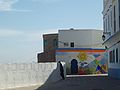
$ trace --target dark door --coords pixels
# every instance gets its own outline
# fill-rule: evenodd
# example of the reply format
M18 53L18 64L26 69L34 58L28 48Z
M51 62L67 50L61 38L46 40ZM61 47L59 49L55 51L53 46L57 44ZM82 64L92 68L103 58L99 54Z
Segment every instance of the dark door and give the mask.
M71 62L71 74L77 74L78 72L78 63L76 59L73 59Z

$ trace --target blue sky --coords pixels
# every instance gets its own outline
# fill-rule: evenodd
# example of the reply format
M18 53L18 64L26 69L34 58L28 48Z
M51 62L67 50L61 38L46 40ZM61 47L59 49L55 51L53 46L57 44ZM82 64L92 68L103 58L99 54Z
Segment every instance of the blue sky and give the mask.
M42 34L49 33L55 33L60 29L79 28L102 29L102 0L53 0L0 0L0 63L17 63L32 62L36 62L36 55L37 53L42 51Z

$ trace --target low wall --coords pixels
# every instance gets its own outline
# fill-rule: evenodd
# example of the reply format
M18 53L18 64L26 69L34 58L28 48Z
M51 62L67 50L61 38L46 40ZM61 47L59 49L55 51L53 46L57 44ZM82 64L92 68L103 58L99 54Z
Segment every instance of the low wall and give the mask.
M42 85L42 84L55 82L61 79L60 74L60 69L58 64L56 63L40 63L38 64L32 63L30 64L0 64L0 89L6 89L10 88L23 87L37 85ZM61 63L64 65L65 67L65 63Z
M120 79L120 69L118 68L114 69L116 68L109 68L108 71L108 76L112 78L115 78Z

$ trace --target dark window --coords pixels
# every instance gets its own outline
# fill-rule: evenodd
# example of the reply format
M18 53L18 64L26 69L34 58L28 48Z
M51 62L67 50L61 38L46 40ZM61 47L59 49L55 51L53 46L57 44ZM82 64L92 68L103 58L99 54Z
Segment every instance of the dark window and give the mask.
M118 63L118 47L116 50L116 63Z
M107 18L106 21L106 31L105 31L106 33L108 29L107 24Z
M120 0L118 0L119 6L119 29L120 27Z
M110 15L111 19L111 29L112 27L112 10L111 13L111 17Z
M120 29L120 15L119 17L119 31Z
M110 30L110 23L109 20L110 22L109 18L109 14L108 16L108 33Z
M54 47L58 47L58 40L56 39L53 40L53 45Z
M109 55L110 63L112 63L113 59L113 52L111 51L110 50Z
M115 50L111 51L109 53L110 63L115 63Z
M74 47L74 42L71 42L70 46L73 47Z
M115 62L115 50L113 50L113 60L112 60L114 64Z
M106 30L105 25L105 21L103 22L104 24L104 31L105 33L105 28Z
M116 7L114 5L114 34L116 31Z

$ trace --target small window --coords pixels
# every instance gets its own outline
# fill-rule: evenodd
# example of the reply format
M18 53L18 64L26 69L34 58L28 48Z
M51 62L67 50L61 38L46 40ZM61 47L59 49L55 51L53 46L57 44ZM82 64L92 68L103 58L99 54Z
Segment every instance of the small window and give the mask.
M71 42L70 46L73 47L74 47L74 42Z
M112 27L112 10L111 13L111 17L110 15L111 19L111 29Z
M47 40L44 40L44 47L47 46L48 42Z
M109 53L109 58L111 64L113 61L113 52L111 50Z
M68 47L66 46L69 46L69 44L70 43L66 42L65 41L64 46Z
M113 50L113 60L112 60L114 64L115 62L115 50Z

